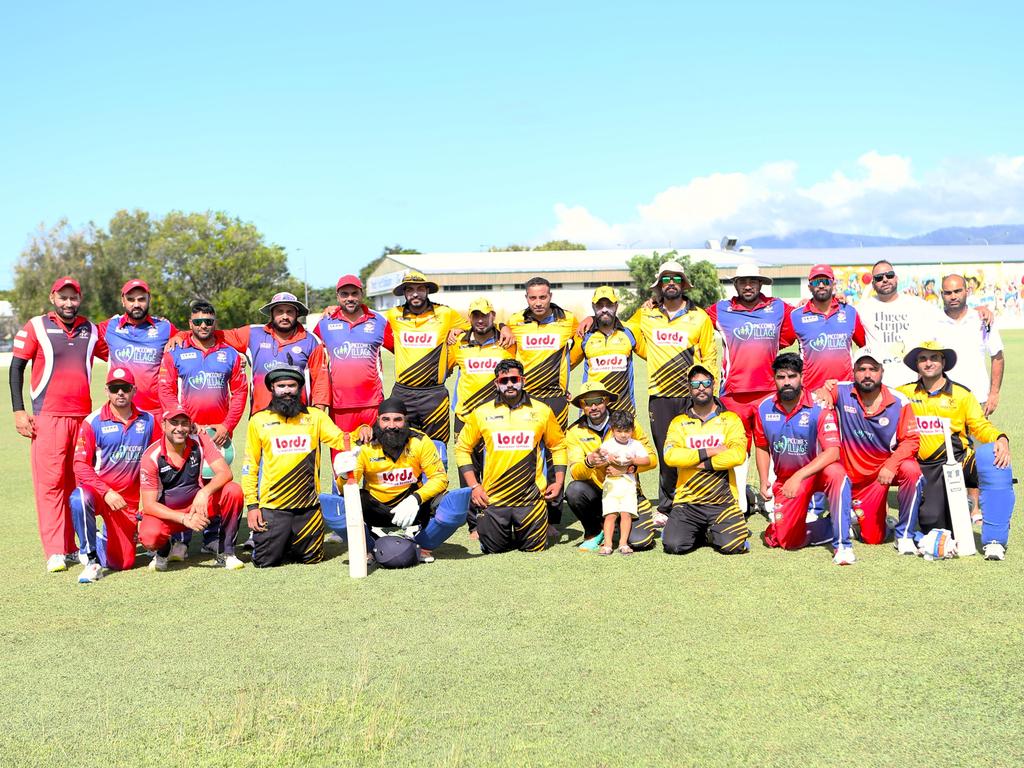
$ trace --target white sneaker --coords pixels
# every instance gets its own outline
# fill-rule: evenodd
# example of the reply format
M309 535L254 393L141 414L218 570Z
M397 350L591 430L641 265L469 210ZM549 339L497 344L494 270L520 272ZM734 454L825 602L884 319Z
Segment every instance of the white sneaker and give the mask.
M174 542L171 547L167 560L174 562L183 562L187 558L188 552L188 547L182 542Z
M984 545L984 556L986 560L994 560L1001 561L1005 559L1005 547L1000 543L994 541Z
M833 563L839 565L846 565L853 564L856 560L854 552L851 547L840 547L836 552L833 559Z
M418 553L420 562L425 563L432 563L436 561L431 551L426 549L420 548Z
M331 530L326 533L324 540L324 544L343 544L345 540L336 532Z
M55 554L48 557L46 564L47 572L52 573L67 571L67 564L65 555L61 554Z
M148 565L148 570L163 572L168 570L168 557L161 556L157 553Z
M204 544L201 548L200 552L203 554L210 554L216 556L220 556L219 543L215 541L208 544Z
M98 562L88 563L78 577L78 583L83 584L93 583L101 579L104 576L102 567Z
M920 553L913 539L909 538L901 538L895 540L894 545L899 555L911 555L916 556Z
M223 567L228 570L239 570L245 568L245 563L233 554L223 555L222 563Z

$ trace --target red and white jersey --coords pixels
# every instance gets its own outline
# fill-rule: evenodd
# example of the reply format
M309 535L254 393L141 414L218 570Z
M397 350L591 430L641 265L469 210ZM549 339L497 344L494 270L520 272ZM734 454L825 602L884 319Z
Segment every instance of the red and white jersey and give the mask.
M16 335L13 345L13 355L18 358L31 361L30 391L33 413L60 416L76 416L83 417L92 411L90 391L92 364L95 356L105 356L106 348L100 338L97 326L83 317L77 317L68 329L53 311L44 315L33 317Z

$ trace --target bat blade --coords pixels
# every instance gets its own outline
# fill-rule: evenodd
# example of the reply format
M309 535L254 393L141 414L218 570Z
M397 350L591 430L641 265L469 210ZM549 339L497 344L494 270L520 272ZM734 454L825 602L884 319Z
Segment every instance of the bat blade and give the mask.
M971 520L965 479L962 467L956 460L952 447L951 435L948 420L944 419L943 426L946 445L946 461L943 467L945 489L958 557L965 557L975 555L977 551L974 538L973 528Z
M365 530L361 500L358 486L353 472L349 474L343 489L346 517L346 531L348 542L349 564L350 578L362 578L367 576L367 556ZM346 435L345 442L346 450L350 450L350 437Z

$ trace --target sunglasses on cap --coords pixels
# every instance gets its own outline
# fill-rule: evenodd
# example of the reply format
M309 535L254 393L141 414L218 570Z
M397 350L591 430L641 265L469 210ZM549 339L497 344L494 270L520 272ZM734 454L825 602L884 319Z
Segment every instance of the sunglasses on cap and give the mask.
M893 279L897 276L894 270L890 270L885 272L879 273L872 276L873 281L879 282L885 279Z
M592 396L588 397L582 398L581 403L585 406L593 406L605 403L606 398L603 396Z
M212 326L215 322L215 318L193 318L191 321L192 325L199 326Z
M499 385L512 384L516 384L522 382L522 376L516 375L509 375L505 376L501 376L496 379L496 381Z
M132 385L121 382L107 384L107 390L112 393L127 393L132 389Z
M663 284L681 284L683 280L682 276L676 275L665 275L667 276L662 276L660 282Z
M709 379L698 379L696 380L692 380L689 382L692 389L708 388L709 389L713 387L713 380Z
M809 280L809 285L812 287L828 286L832 285L833 281L828 278L820 277Z

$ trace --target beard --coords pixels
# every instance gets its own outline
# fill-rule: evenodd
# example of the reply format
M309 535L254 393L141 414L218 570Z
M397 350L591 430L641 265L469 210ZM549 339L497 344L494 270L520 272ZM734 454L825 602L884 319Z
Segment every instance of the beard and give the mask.
M799 387L783 386L778 393L780 399L786 402L792 402L798 399L802 389Z
M379 442L385 455L393 461L397 461L405 448L411 435L411 431L409 427L382 429L379 425L374 425L373 432L373 437L374 441Z
M287 419L297 416L298 414L307 412L307 406L303 404L298 396L290 395L273 396L269 405L269 409Z
M863 394L869 393L875 391L879 386L878 382L871 380L867 380L859 382L855 382L855 386L858 391Z
M601 311L596 314L597 324L603 328L609 328L613 326L615 322L615 314L609 311Z

